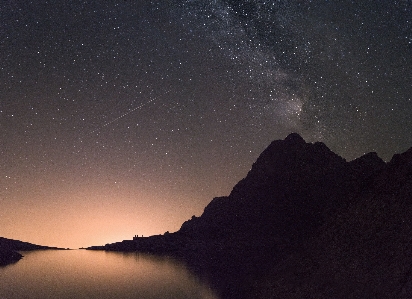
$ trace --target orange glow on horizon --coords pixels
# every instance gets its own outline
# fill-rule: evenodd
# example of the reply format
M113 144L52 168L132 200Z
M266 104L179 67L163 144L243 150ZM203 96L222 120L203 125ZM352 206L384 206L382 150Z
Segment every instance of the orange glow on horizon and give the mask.
M35 196L10 200L3 205L1 215L0 236L46 246L54 246L66 248L77 248L116 242L133 238L135 234L147 236L177 231L183 222L189 219L193 214L201 215L205 204L193 201L193 205L184 204L185 198L176 192L171 192L167 194L141 191L135 189L81 188L75 192L70 192L58 189L44 189Z

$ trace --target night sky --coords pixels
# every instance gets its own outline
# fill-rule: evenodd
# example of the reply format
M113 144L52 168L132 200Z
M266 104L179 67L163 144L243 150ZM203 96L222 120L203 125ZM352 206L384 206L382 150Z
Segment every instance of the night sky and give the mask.
M255 160L271 141L285 138L290 132L299 132L308 142L321 141L348 161L374 150L387 162L394 154L407 150L412 144L412 1L367 0L363 1L262 1L201 0L151 1L21 1L5 0L0 3L0 236L51 246L77 247L103 244L132 238L134 234L149 235L176 231L185 220L200 214L213 197L228 195L235 183L245 176Z

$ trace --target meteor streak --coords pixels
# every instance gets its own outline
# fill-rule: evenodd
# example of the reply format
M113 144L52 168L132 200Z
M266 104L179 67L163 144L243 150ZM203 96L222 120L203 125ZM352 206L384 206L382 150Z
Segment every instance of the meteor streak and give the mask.
M147 102L143 103L127 112L112 120L108 122L107 122L98 128L90 132L90 134L92 134L103 129L103 128L108 126L117 121L125 117L131 113L139 109L140 109L154 101L156 99L152 99Z

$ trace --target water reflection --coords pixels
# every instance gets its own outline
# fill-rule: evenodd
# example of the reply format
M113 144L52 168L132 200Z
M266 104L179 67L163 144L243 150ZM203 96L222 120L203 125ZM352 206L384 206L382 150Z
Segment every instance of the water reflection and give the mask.
M186 298L217 299L216 295L211 291L209 287L190 274L183 265L172 259L134 253L120 253L96 251L74 250L72 251L45 251L23 252L24 258L17 263L0 269L0 279L1 283L0 298L135 298L149 299L165 298Z

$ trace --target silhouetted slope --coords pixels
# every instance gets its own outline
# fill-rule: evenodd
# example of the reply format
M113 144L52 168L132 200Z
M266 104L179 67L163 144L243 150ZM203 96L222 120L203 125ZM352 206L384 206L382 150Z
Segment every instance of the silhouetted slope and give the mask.
M291 134L284 140L276 140L264 151L253 165L247 176L236 185L228 197L215 198L205 209L203 215L194 222L190 221L182 226L181 232L193 231L193 233L208 238L242 236L250 237L260 235L265 239L269 237L286 239L299 242L300 238L320 225L324 219L325 211L337 205L338 200L330 198L331 192L340 199L349 192L348 188L343 189L337 187L347 184L349 173L345 160L332 152L322 143L308 144L298 134Z
M0 265L4 265L15 262L21 259L23 256L16 251L29 251L35 250L58 249L62 249L64 248L51 247L38 245L11 239L0 237Z
M0 266L4 266L18 261L23 257L21 254L15 251L4 248L0 248Z
M291 134L284 140L276 140L260 155L245 178L235 186L229 196L214 198L201 215L186 221L177 233L134 241L127 241L105 246L109 250L134 250L173 255L183 258L197 271L206 276L225 298L412 298L412 149L402 154L395 155L389 163L385 163L373 152L348 163L322 143L307 143L297 134Z
M241 244L242 249L236 249L236 255L244 253L251 255L248 259L257 263L261 260L270 259L274 262L283 256L301 249L303 245L315 237L318 229L330 218L334 219L336 214L343 210L353 202L368 178L385 165L382 160L367 156L356 161L349 163L331 151L322 143L306 143L298 134L291 134L284 140L273 141L253 165L247 176L236 185L229 196L216 198L206 207L202 216L185 222L179 232L203 240L220 241L226 244Z
M0 238L0 248L18 251L29 251L33 250L54 249L59 249L63 250L64 248L53 247L38 245L30 243L17 240L9 239L1 237Z
M331 217L349 205L353 200L353 194L360 188L358 180L359 173L366 177L377 171L375 167L364 168L361 173L353 168L342 158L332 152L322 143L307 144L298 134L291 134L284 140L276 140L260 155L245 178L236 185L229 196L216 198L206 207L202 216L185 222L179 232L195 239L199 238L213 244L219 241L219 250L208 248L216 262L212 270L219 272L232 269L239 279L239 284L244 284L240 281L256 280L281 260L293 253L301 251L305 244L312 241L316 236L317 230ZM225 258L231 262L227 267ZM236 292L230 289L229 293Z

